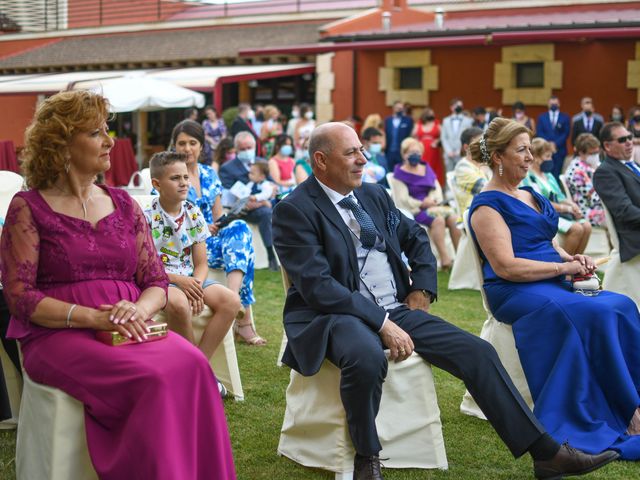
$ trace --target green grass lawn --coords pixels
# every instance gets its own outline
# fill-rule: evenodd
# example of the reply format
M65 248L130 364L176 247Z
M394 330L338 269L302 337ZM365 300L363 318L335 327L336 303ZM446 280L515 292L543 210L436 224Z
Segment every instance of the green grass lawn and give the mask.
M279 274L262 270L256 272L257 303L255 309L258 332L270 341L266 347L251 347L238 344L238 354L245 396L245 402L226 401L225 406L234 452L238 478L242 480L264 479L277 480L320 479L329 480L334 477L332 473L304 468L285 458L279 457L276 452L285 405L284 394L289 379L289 369L275 367L282 334L282 319L283 291ZM449 466L449 471L403 470L384 470L386 480L451 479L505 479L533 478L531 461L528 455L515 461L487 422L463 415L458 410L464 390L462 382L439 370L434 370ZM432 308L432 312L478 335L485 317L479 293L474 291L447 291L448 274L440 274L439 300ZM14 466L15 432L0 432L0 480L15 478ZM640 465L628 462L617 462L588 477L610 480L640 478Z

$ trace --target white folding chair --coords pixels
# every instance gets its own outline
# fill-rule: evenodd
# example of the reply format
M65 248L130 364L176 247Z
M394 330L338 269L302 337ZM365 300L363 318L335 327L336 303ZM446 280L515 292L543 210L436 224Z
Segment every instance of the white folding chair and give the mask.
M448 285L448 290L469 289L480 290L480 286L477 275L474 273L473 254L473 247L469 232L462 222L462 232L456 253ZM459 211L458 196L458 188L455 179L455 172L451 171L446 174L447 185L453 195L453 205L460 219L463 213Z
M61 390L34 382L23 370L24 382L16 445L16 480L67 480L72 479L93 480L98 478L90 459L87 447L83 404Z
M390 459L383 463L390 468L448 468L442 433L439 409L430 365L415 353L410 358L400 363L390 362L386 379L384 383L380 409L376 422L382 447L381 457ZM279 454L287 457L304 466L325 469L336 473L335 480L352 479L354 452L347 427L346 418L339 391L340 373L339 369L326 360L318 373L310 377L306 377L292 370L286 394L286 409L278 449ZM291 284L285 271L281 269L285 295ZM279 362L287 344L285 333L278 358Z
M493 345L502 363L514 384L529 407L533 410L533 402L517 351L511 326L497 321L491 312L486 295L482 287L483 279L481 259L473 241L471 240L474 267L480 286L480 291L484 308L488 315L487 319L484 323L479 336ZM486 420L486 417L467 390L460 407L462 413ZM465 227L470 233L468 209L463 215Z
M640 310L640 291L638 287L640 284L640 254L629 261L622 263L620 257L619 240L611 214L605 206L604 208L605 216L610 239L613 247L609 255L610 259L606 266L603 282L603 289L629 296L636 304Z
M0 216L4 218L8 210L9 205L14 195L23 188L24 182L23 177L16 173L11 171L1 170L0 173Z

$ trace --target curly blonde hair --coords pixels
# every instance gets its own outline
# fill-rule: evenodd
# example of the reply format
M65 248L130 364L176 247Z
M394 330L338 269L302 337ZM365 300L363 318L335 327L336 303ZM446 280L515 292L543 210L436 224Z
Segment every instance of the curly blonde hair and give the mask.
M33 189L45 189L52 185L65 170L65 166L68 162L68 147L74 135L79 132L89 130L94 128L110 118L108 100L100 95L89 91L80 90L61 92L50 97L40 104L35 113L33 120L25 132L25 143L23 168L28 186Z
M494 153L503 153L506 149L513 138L523 133L527 133L531 140L533 133L528 128L514 120L499 117L492 120L483 136L471 142L469 146L469 150L473 160L478 163L484 163L493 168L493 157ZM484 142L484 146L486 150L486 156L482 153L481 142Z

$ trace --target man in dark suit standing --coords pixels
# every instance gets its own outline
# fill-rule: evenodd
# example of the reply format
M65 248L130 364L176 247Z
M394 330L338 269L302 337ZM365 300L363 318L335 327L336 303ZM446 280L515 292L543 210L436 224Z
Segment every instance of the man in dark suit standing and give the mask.
M386 149L386 156L388 163L389 171L393 171L394 165L402 163L402 158L400 152L400 145L404 139L411 135L413 128L413 121L411 117L404 114L404 103L397 101L393 105L393 114L385 119Z
M246 103L240 103L238 106L238 114L232 124L230 131L230 136L234 139L239 132L245 131L250 133L254 139L255 145L256 156L261 156L261 145L259 135L254 129L250 117L252 110L250 105Z
M599 137L600 131L603 125L603 123L595 113L592 100L590 97L584 97L581 102L582 113L575 117L574 117L571 135L571 144L575 146L575 141L578 135L582 133L590 133L596 137Z
M570 119L568 115L560 111L560 103L558 97L550 96L548 103L549 110L538 117L536 135L554 144L556 149L552 157L553 163L553 168L552 172L556 178L559 178L567 153L566 143L570 132Z
M430 304L437 297L436 264L425 231L414 221L400 213L382 186L362 182L363 167L367 163L362 145L353 129L341 123L329 123L315 128L308 147L312 157L313 174L275 207L273 219L275 246L283 266L292 282L284 308L284 321L288 342L282 361L304 375L315 375L326 357L341 370L341 397L346 413L351 438L356 451L354 480L381 480L382 476L378 455L381 448L375 424L388 363L383 349L390 349L390 360L403 361L415 351L431 363L461 378L493 426L515 456L529 452L533 457L537 478L549 478L568 473L585 473L618 457L612 452L591 456L557 444L541 427L518 393L490 344L428 313ZM411 273L406 267L400 255L404 252L409 260Z
M600 139L605 153L605 157L594 174L593 183L596 191L611 215L619 241L620 259L623 271L625 268L640 269L640 166L632 160L633 152L633 137L623 124L618 122L611 122L604 125L600 134ZM621 292L633 298L636 304L640 305L640 294L637 285L629 285L627 291Z

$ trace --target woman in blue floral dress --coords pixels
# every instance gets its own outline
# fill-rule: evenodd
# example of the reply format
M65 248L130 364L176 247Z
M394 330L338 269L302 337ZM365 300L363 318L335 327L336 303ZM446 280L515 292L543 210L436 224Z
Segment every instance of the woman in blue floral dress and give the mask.
M214 268L224 268L227 276L228 288L238 293L244 308L244 318L238 318L234 329L238 338L250 345L264 345L267 341L259 336L253 327L251 305L256 302L253 293L254 266L255 256L253 248L251 230L243 220L234 220L221 230L215 222L223 213L221 199L222 186L217 174L210 166L197 162L202 154L205 140L203 127L196 122L189 120L184 120L176 125L172 133L172 144L178 152L187 155L187 166L191 184L187 198L199 207L203 214L212 235L207 241L207 252L209 267Z

